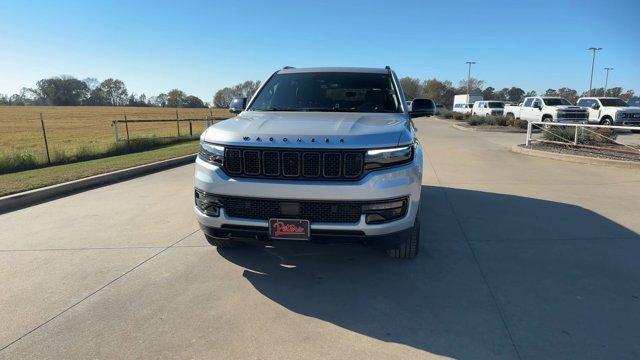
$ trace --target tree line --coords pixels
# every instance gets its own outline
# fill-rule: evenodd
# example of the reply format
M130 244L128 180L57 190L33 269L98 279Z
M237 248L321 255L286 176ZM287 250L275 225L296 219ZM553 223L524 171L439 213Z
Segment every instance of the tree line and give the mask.
M147 97L144 93L139 95L129 93L124 82L118 79L109 78L100 82L94 78L78 79L65 75L39 80L34 88L22 88L20 92L9 96L0 94L0 105L45 105L76 106L80 105L93 106L143 106L201 108L210 106L196 96L186 94L183 90L176 89L153 96ZM485 81L474 78L460 80L457 87L449 80L428 79L424 80L417 78L405 77L400 80L408 101L418 97L430 98L448 108L452 107L454 95L467 93L469 87L471 94L481 94L485 100L493 100L518 103L525 97L539 95L534 91L527 91L515 86L498 90L490 86L485 87ZM212 100L212 105L217 108L227 108L234 97L251 97L261 85L260 81L247 80L241 83L218 90ZM574 103L582 96L588 96L588 90L581 93L574 89L564 87L557 89L547 89L541 96L561 96ZM593 89L593 95L619 97L626 101L635 95L633 90L625 90L620 87L612 87L605 92L603 88Z
M88 78L81 80L71 76L63 76L54 77L38 80L34 88L23 87L20 92L12 95L0 94L0 105L13 105L17 106L32 105L83 106L146 106L169 107L200 108L209 107L206 103L196 96L186 94L183 90L175 89L153 96L148 97L144 94L129 93L124 82L118 79L109 78L100 82L95 78Z
M484 87L485 81L473 78L468 81L466 79L459 81L458 86L454 86L452 82L447 80L442 81L435 78L426 80L422 80L418 78L406 77L400 79L407 100L412 100L419 97L424 97L432 99L437 103L443 104L447 108L452 108L454 95L462 94L466 94L468 88L471 94L475 94L482 95L485 100L492 100L519 103L526 97L539 95L544 96L559 96L564 98L575 104L579 97L589 96L589 90L580 93L576 90L570 88L564 87L557 89L547 89L543 94L537 94L536 91L527 91L515 86L502 88L498 90L490 86ZM593 89L592 96L604 96L619 97L626 101L635 95L633 90L625 90L620 87L613 87L606 90L606 94L603 88Z

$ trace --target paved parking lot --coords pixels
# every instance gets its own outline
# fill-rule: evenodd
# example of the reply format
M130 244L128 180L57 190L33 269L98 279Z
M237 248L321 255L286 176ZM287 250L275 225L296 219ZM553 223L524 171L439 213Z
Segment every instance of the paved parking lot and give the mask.
M524 135L459 131L443 120L418 118L419 136L426 148L421 255L412 261L390 260L374 249L355 245L249 247L220 251L207 245L192 215L192 166L186 166L82 193L0 216L0 359L38 358L424 358L441 356L468 359L636 359L640 357L640 190L640 171L583 165L518 155L507 150Z

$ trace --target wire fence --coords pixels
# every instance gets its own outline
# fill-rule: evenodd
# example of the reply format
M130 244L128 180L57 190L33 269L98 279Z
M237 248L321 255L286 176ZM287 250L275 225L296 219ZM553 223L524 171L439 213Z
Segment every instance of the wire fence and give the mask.
M229 117L228 111L216 109L180 109L154 108L82 107L10 106L1 106L0 111L0 173L9 172L60 163L79 161L92 158L108 156L119 145L143 141L150 146L156 146L195 139L212 123Z

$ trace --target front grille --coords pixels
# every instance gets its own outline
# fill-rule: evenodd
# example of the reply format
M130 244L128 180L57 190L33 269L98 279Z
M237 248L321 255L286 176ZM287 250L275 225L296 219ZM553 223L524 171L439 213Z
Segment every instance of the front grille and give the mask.
M585 119L588 117L588 113L584 112L564 112L566 113L561 113L560 112L559 117L569 119Z
M220 197L226 216L233 217L260 220L268 220L272 218L297 218L304 219L314 222L341 223L355 223L359 222L362 211L362 203L352 202L300 201L293 201L249 198L229 197ZM297 213L291 213L291 208L297 209Z
M360 151L340 151L334 150L306 151L279 149L231 148L227 148L225 152L224 169L230 176L249 177L325 179L332 180L355 180L363 176L364 160L364 153Z

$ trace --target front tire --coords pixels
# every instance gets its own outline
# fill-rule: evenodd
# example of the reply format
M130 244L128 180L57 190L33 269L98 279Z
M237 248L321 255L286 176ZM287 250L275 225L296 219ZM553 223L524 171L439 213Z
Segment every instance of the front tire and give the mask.
M601 120L600 124L602 125L606 125L610 126L614 125L613 120L609 117L605 117Z
M208 243L213 246L220 248L232 248L240 246L242 244L239 242L234 240L223 238L219 238L208 235L204 235Z
M408 237L396 248L387 250L387 254L389 257L401 259L408 259L413 258L418 255L419 250L420 234L420 223L419 212L416 216L416 219Z

